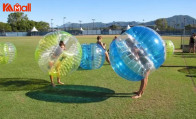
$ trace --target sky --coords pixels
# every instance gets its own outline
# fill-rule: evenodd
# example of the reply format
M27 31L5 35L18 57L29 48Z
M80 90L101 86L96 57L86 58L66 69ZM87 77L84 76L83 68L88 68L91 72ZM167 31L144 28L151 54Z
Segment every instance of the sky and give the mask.
M130 22L128 21L146 22L158 19L159 18L164 18L171 17L175 15L188 15L196 19L196 0L0 0L0 22L7 22L8 15L11 12L3 12L3 3L10 3L12 6L18 3L21 5L27 5L27 3L31 3L31 12L24 12L30 20L39 21L44 21L50 23L53 18L53 25L63 25L63 19L67 23L79 23L79 20L81 20L81 23L85 23L94 22L91 20L95 18L95 22L101 22L105 23L123 21ZM66 19L63 18L66 17Z

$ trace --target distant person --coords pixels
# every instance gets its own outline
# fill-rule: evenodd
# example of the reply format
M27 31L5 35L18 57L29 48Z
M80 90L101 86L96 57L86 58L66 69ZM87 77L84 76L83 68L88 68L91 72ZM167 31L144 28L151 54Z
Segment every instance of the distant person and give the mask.
M195 45L196 47L195 43L196 44L195 40L196 38L196 34L194 33L193 33L190 38L189 44L190 48L190 51L189 51L191 54L192 50L195 55Z
M53 77L52 73L55 73L52 71L57 71L55 72L57 75L57 80L58 84L64 84L64 83L60 81L60 71L59 70L60 64L64 57L63 57L60 59L57 58L63 53L63 52L66 48L65 49L65 45L63 41L60 41L59 44L59 48L58 46L54 52L55 53L51 55L51 59L49 63L49 67L51 71L50 70L49 76L51 81L51 85L54 87L55 87L54 80L53 82ZM60 61L57 61L58 60Z
M102 36L97 36L97 44L101 45L101 47L105 50L106 60L110 65L110 61L108 52L106 50L106 44L102 42ZM105 45L104 46L104 44L105 44Z
M117 36L115 36L112 41L116 40ZM109 55L109 48L107 51Z
M121 34L122 34L127 30L122 30Z
M117 37L116 35L113 39L113 41L117 39Z

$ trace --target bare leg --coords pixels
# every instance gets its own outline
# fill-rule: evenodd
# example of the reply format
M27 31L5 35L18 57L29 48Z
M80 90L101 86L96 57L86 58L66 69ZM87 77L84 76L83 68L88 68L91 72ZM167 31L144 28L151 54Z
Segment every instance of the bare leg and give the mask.
M51 68L53 66L54 62L50 61L49 64L49 68Z
M191 53L192 49L191 47L189 53Z
M50 75L51 84L54 88L55 87L54 80L53 82L53 77L54 76Z
M150 72L149 70L146 74L145 78L142 80L141 79L141 83L140 88L138 92L134 92L136 95L131 98L137 99L135 98L140 98L142 95L147 85L148 81L148 76Z
M60 77L58 75L57 80L58 84L64 84L64 83L60 81Z
M110 65L110 61L108 52L106 50L105 54L106 56L106 60Z

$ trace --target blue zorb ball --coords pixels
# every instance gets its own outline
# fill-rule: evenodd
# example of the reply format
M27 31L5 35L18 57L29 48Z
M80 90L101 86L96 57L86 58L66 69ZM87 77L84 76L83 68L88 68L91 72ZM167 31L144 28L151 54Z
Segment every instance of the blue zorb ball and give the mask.
M120 36L113 41L110 45L110 52L109 54L112 67L117 74L123 78L133 81L138 81L144 79L147 72L150 70L158 69L164 62L165 60L165 45L162 39L158 33L151 29L147 27L140 26L136 26L126 31Z
M84 44L80 45L82 46L82 58L80 66L81 68L90 70L91 69L98 69L104 64L105 58L105 51L100 45L95 43L90 43L92 44Z

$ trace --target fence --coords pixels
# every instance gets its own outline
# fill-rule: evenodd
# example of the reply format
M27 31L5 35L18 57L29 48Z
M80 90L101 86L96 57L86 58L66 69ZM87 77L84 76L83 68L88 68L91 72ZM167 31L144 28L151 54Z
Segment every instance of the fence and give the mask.
M28 34L28 32L0 32L0 36L7 36L11 37L20 36L27 36Z
M100 35L101 34L101 30L84 30L83 32L82 30L82 35Z
M73 35L119 35L124 31L122 30L83 30L85 31L77 30L67 30L69 31L65 31ZM42 36L47 34L48 33L50 32L0 32L0 36L16 37L19 36ZM181 35L190 35L193 33L191 32L196 32L196 31L193 31L187 30L186 29L185 34L182 32L184 31L156 31L161 35L179 35L177 36Z

